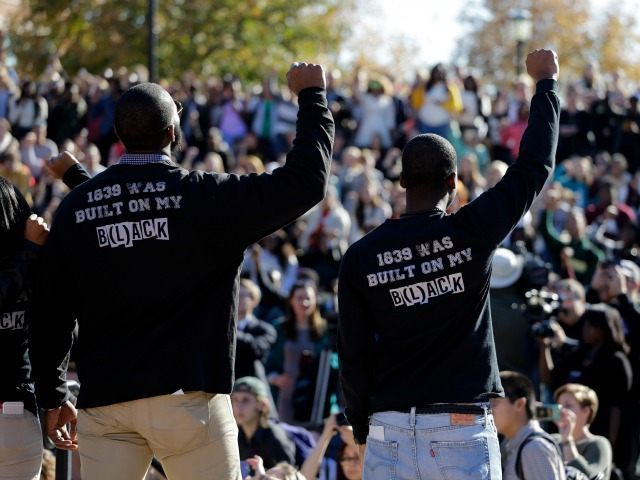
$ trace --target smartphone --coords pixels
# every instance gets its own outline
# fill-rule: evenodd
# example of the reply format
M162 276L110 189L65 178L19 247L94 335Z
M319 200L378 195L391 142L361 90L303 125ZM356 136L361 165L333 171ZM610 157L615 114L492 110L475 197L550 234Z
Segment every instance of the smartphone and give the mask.
M251 475L251 469L249 465L246 461L242 461L240 462L241 470L241 475L243 479Z
M535 407L535 415L538 420L545 421L560 421L560 408L561 408L559 404L543 404Z
M342 412L338 412L340 413L336 414L336 422L338 426L342 426L349 425L349 423L344 413Z

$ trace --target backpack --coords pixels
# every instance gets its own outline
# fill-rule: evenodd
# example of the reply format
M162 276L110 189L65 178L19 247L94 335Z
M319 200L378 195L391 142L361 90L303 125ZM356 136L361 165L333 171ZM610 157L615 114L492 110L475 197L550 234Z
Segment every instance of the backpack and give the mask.
M559 445L550 435L545 432L534 432L525 437L525 438L519 447L516 456L516 477L521 480L526 480L522 468L522 464L521 457L523 449L527 444L535 438L541 438L550 443L556 448L560 459L562 459L562 453ZM564 465L566 480L591 480L583 472L572 466Z

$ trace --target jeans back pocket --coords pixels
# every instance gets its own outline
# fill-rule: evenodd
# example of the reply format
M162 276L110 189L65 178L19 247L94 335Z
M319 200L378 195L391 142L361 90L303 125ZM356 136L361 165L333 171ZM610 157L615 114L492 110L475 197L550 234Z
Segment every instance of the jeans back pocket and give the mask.
M489 450L486 439L481 438L468 441L437 441L431 442L432 453L443 477L448 480L490 480Z
M395 479L395 469L398 458L398 443L394 441L385 441L374 439L368 436L365 456L363 480L391 480Z

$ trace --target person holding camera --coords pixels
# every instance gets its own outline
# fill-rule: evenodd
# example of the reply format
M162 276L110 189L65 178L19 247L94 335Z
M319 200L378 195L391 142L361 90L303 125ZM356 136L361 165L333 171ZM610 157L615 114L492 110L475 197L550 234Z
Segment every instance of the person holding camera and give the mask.
M562 452L563 459L567 464L576 468L587 475L591 479L596 478L597 475L602 474L599 480L609 480L612 466L612 450L610 442L606 437L592 434L590 430L590 425L596 417L599 403L597 395L593 389L577 383L570 383L561 386L554 392L554 400L561 406L560 419L556 421L559 433L557 435Z
M339 280L339 355L346 414L354 430L354 436L364 460L364 478L386 480L391 468L402 478L448 479L450 469L483 472L485 478L501 478L497 436L488 401L503 394L496 358L489 305L491 259L497 248L528 210L553 170L558 135L559 101L556 92L559 67L556 53L550 50L538 50L527 55L527 70L537 83L537 93L532 99L529 123L522 140L519 157L495 186L450 216L445 213L457 194L456 151L446 139L434 134L417 135L403 150L401 185L406 188L406 213L397 219L389 219L350 247L343 259Z
M614 450L614 460L626 450L625 442L620 435L623 423L622 416L623 408L627 404L632 381L632 370L627 354L629 348L624 338L621 318L617 310L605 304L590 305L581 318L584 325L580 345L575 351L555 362L551 354L550 341L542 342L540 368L541 380L548 386L556 388L566 383L578 383L588 386L596 392L600 405L598 414L591 423L591 430L595 434L604 436L608 438Z
M529 378L516 372L505 371L500 373L500 377L505 393L505 398L493 398L491 402L496 427L499 433L505 436L506 440L504 450L502 479L507 480L564 480L566 476L563 461L559 449L552 437L541 428L539 422L535 418L535 394L533 384Z

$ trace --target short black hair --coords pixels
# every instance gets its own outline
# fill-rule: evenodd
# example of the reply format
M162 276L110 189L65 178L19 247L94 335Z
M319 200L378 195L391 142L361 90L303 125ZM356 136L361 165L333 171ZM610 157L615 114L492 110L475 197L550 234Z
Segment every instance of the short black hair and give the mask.
M406 187L426 186L433 189L444 187L446 178L456 172L456 153L451 143L441 136L434 134L422 134L416 136L409 141L402 152L402 170L404 182Z
M2 255L10 255L17 251L24 239L24 230L26 221L31 213L30 207L24 197L15 186L0 175L0 245L2 245Z
M512 403L516 400L523 397L527 400L526 411L528 419L532 419L534 416L535 400L536 402L534 387L532 381L524 375L513 371L502 371L500 374L501 383L505 392L505 397Z
M116 104L115 117L115 129L118 136L128 151L140 151L162 149L167 128L173 124L173 104L167 101L167 93L160 85L153 83L142 83L129 89L120 96Z

